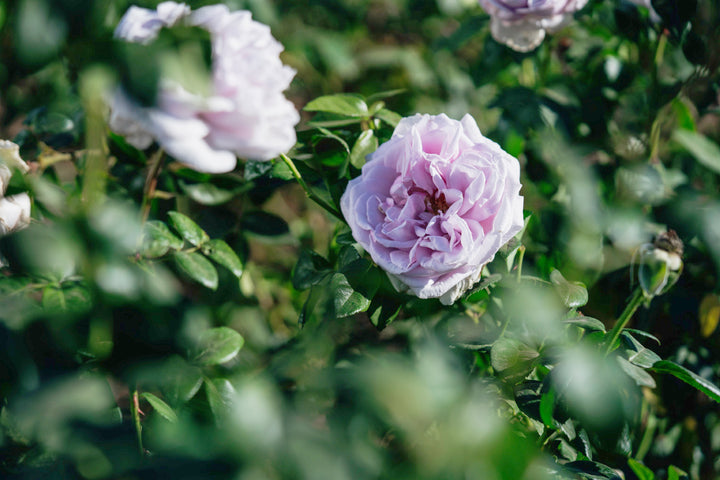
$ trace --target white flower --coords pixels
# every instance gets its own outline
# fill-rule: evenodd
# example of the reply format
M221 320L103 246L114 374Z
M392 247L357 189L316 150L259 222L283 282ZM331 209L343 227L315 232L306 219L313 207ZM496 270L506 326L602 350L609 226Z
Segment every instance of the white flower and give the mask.
M0 195L4 195L7 188L7 185L13 173L13 169L17 169L24 173L26 173L29 169L28 165L23 161L19 154L19 146L11 141L5 140L0 140Z
M154 139L174 158L199 171L217 173L230 171L236 166L236 156L256 160L269 160L291 149L296 141L295 126L300 118L296 108L282 93L289 85L296 71L282 64L279 55L284 47L272 37L269 27L253 20L247 11L231 11L224 5L208 6L192 11L183 4L164 2L154 11L133 7L124 16L115 32L117 37L131 42L150 43L162 28L180 24L201 27L210 32L212 47L212 83L209 95L198 95L167 78L161 79L156 106L149 108L138 105L121 90L113 97L110 126L114 131L125 136L128 142L139 149L148 148Z
M562 28L572 17L573 13L584 7L588 0L479 0L480 4L491 17L491 33L498 42L505 44L514 50L524 52L532 50L538 46L543 40L547 31L552 32Z
M22 193L8 197L0 198L0 236L3 236L26 227L30 222L31 204L29 196L25 193Z

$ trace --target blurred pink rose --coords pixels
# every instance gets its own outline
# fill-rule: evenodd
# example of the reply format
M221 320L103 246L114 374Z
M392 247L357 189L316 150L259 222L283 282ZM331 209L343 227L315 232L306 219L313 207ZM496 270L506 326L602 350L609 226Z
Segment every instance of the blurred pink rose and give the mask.
M212 83L209 95L194 94L169 78L163 78L160 83L156 107L145 108L137 104L121 90L116 91L111 107L110 128L125 137L135 148L148 148L154 139L175 159L199 171L217 173L230 171L236 166L236 157L258 160L269 160L291 149L296 141L295 126L300 118L295 107L282 93L289 85L296 71L282 64L279 55L284 47L272 37L269 27L253 20L247 11L231 11L224 5L206 6L193 11L183 4L164 2L154 11L132 6L120 21L115 33L117 38L145 44L151 42L162 28L180 24L204 28L211 33L212 53Z
M517 51L525 52L536 48L544 39L546 31L554 31L559 29L569 21L574 13L584 7L588 0L479 0L482 7L491 17L491 33L497 41L504 44Z
M421 298L439 298L445 304L451 304L480 279L482 267L492 260L498 249L520 231L523 225L523 198L519 193L521 187L519 162L481 134L473 118L467 114L460 122L443 115L418 115L402 119L391 138L369 156L360 176L351 181L341 199L341 208L355 239L388 274L394 286L400 291L409 291Z

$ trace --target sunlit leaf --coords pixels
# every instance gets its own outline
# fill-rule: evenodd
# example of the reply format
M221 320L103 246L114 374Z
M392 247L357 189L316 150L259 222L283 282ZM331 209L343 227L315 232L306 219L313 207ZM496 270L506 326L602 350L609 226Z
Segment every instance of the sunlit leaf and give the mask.
M227 327L218 327L204 331L198 339L196 350L193 361L201 365L215 365L225 363L233 359L239 352L244 344L244 338L236 331Z
M186 240L193 245L197 246L209 240L209 237L205 231L191 219L185 215L175 211L170 211L168 214L172 227Z
M359 312L366 311L370 305L370 300L352 288L344 274L337 273L332 276L329 287L332 297L336 315L339 317L345 317Z
M366 156L374 152L378 147L378 140L374 135L372 130L363 131L353 146L350 156L350 163L359 170L365 163Z
M308 103L303 109L307 111L324 112L353 117L363 117L368 115L368 107L364 100L359 96L347 94L338 94L334 95L323 96L315 99Z
M219 264L227 268L238 278L243 274L243 264L239 257L225 241L220 239L213 239L202 245L202 250L205 255Z
M212 290L216 289L218 285L218 274L216 269L207 259L197 252L189 252L179 251L174 253L173 257L181 270L194 280Z
M707 338L716 330L720 317L720 300L717 294L712 293L710 294L706 294L700 304L699 313L698 313L702 336Z
M720 402L720 388L711 382L682 366L667 360L661 360L653 365L651 369L657 372L670 374L685 382L709 396L713 401Z
M147 392L140 394L144 399L148 401L155 411L167 420L172 423L176 423L178 420L177 414L174 411L169 405L162 400L156 396Z
M557 270L553 270L550 275L550 279L564 304L570 308L577 308L587 304L589 297L585 285L579 282L570 282Z
M695 159L704 166L716 173L720 174L720 148L717 144L701 134L686 130L678 129L673 134L673 139L679 143L692 154Z

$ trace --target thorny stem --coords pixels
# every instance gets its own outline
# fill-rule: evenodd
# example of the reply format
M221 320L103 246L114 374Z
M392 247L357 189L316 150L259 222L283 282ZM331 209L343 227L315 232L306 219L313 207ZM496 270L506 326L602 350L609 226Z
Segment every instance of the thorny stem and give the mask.
M279 155L288 167L295 178L305 192L307 196L321 207L339 219L345 221L342 215L338 210L316 194L312 190L302 177L294 163L290 158L283 154Z
M158 176L161 169L163 158L164 160L164 152L161 148L149 159L150 167L146 178L141 209L142 217L142 223L145 223L148 219L152 201L157 185Z
M139 397L137 388L132 389L131 409L132 419L135 427L138 445L141 456L145 456L145 451L143 446L142 435L142 427L140 418Z
M606 351L606 355L610 354L614 349L617 341L622 331L626 326L639 306L643 301L644 297L642 289L639 285L635 290L628 305L627 305L609 334L610 338L607 344Z

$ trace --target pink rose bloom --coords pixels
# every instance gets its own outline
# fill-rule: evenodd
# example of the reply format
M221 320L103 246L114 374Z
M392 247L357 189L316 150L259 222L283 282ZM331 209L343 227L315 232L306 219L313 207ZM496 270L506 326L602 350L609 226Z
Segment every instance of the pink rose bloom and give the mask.
M268 160L288 151L296 142L295 126L300 118L296 108L282 93L289 85L295 74L293 69L282 64L279 55L284 47L272 37L269 27L253 20L247 11L231 11L224 5L206 6L193 11L185 5L172 2L162 2L155 11L132 6L120 21L115 33L116 37L132 42L147 44L154 40L162 28L180 24L204 28L211 33L212 53L212 83L209 95L199 95L166 78L161 79L156 106L145 108L137 104L121 90L117 91L112 102L110 128L125 137L135 148L146 149L155 140L174 158L199 171L214 173L228 172L235 168L237 157L256 160Z
M479 0L482 7L491 17L491 35L499 42L505 44L516 51L525 52L536 48L543 40L547 31L556 31L566 24L572 17L573 13L584 7L588 0Z
M443 115L417 115L401 120L391 139L369 156L360 176L350 181L341 199L341 208L355 239L387 273L396 290L410 292L421 298L439 298L442 303L451 304L480 279L482 268L492 260L497 250L520 231L523 225L523 198L519 193L521 187L519 162L482 134L473 118L467 114L460 122Z

